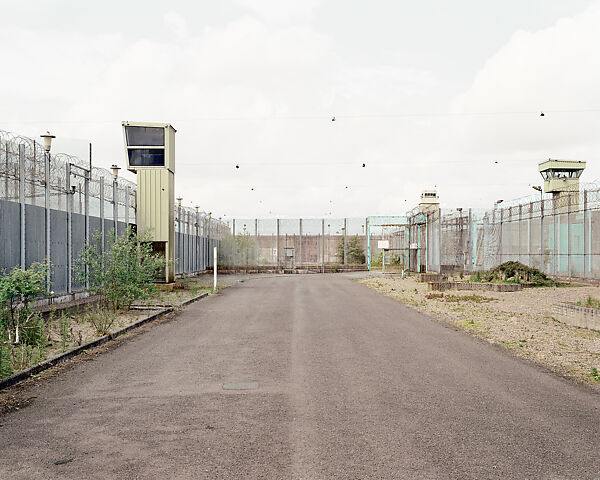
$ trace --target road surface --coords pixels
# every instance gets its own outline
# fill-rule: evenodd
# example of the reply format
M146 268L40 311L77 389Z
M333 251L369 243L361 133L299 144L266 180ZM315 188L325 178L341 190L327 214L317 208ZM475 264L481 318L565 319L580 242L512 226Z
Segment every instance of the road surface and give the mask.
M332 275L299 275L246 281L185 309L176 320L155 326L113 350L81 363L37 387L32 405L0 417L0 479L70 478L345 479L470 479L505 478L577 479L600 478L600 396L433 320L344 277Z

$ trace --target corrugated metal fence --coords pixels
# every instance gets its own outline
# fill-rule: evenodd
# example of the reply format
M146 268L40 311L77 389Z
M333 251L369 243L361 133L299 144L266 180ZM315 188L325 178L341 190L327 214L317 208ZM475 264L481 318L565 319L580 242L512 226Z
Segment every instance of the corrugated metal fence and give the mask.
M90 159L86 161L65 154L47 155L42 146L32 139L0 131L0 271L17 266L28 267L32 262L50 260L52 267L50 287L56 294L84 289L75 275L76 260L84 245L97 237L102 247L106 248L111 232L122 233L129 224L136 224L136 184L121 178L115 179L108 170L92 166L90 149ZM175 213L175 241L176 273L184 274L202 271L213 264L212 246L219 243L227 229L226 225L198 210L179 206Z

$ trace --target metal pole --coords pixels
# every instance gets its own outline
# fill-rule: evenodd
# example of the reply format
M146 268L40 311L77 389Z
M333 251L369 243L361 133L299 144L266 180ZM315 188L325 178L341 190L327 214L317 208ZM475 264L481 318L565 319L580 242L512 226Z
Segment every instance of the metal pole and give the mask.
M116 179L117 178L113 179L113 212L114 230L115 240L118 235L118 184Z
M365 230L367 238L366 237L367 249L367 268L369 272L371 269L371 257L370 236L370 226L368 216L365 220Z
M426 274L429 270L429 241L428 237L429 233L429 212L426 212L425 215L425 272Z
M321 247L322 251L322 273L325 273L325 226L325 222L323 218L322 220L322 234L321 239L322 237L322 243Z
M343 261L344 265L347 265L347 218L344 218L344 230L343 245L344 249L343 256L344 256Z
M175 273L180 273L183 271L182 258L182 251L183 253L182 244L181 219L181 205L178 205L177 210L177 218L178 232L177 237L178 241L177 250L177 260L176 269L180 271Z
M22 270L26 268L26 228L25 215L26 211L25 196L25 145L21 144L19 146L19 165L20 169L19 178L19 188L20 210L20 262ZM5 175L8 180L8 168ZM8 150L7 152L7 160L8 158ZM6 192L8 196L8 188Z
M587 264L587 257L588 259L587 253L589 242L588 238L589 232L588 228L587 199L587 190L585 190L583 194L583 255L583 276L585 279L588 271Z
M544 252L544 202L542 198L541 202L540 207L540 269L543 273L547 271L544 264L544 256L543 258Z
M218 268L217 261L217 247L216 244L213 248L214 263L213 264L214 266L213 271L214 269L213 276L213 292L216 292L217 286L217 272Z
M104 252L105 246L105 214L104 210L105 206L104 183L104 177L100 175L100 186L99 184L100 190L99 194L100 196L100 210L99 215L100 213L101 229L101 252Z
M126 229L129 225L129 220L130 196L130 187L126 185L125 190L125 217Z
M232 262L234 266L237 266L237 257L236 252L237 248L236 241L236 224L235 217L232 221L232 234L233 238L232 247L232 253L231 251L232 257Z
M47 283L46 287L48 292L50 292L51 278L51 274L50 269L51 265L50 256L51 258L50 241L50 152L45 150L45 249L47 272L46 279Z
M518 227L518 261L522 263L521 253L522 237L522 205L519 205L518 210L519 219L518 222L519 222Z
M299 222L299 263L302 268L303 260L303 247L302 243L303 241L302 236L303 238L302 224L302 220L300 217Z
M528 254L528 263L530 267L533 267L532 246L532 228L533 206L533 202L530 202L529 208L528 229L528 250L527 248ZM540 262L540 270L542 270L542 266Z
M553 267L554 275L557 275L559 266L558 265L559 255L560 251L557 244L557 214L556 199L553 194L552 203L553 229L553 243L554 249L553 247L554 252L553 259ZM559 226L560 224L560 216L559 218Z
M277 269L278 271L280 268L280 222L279 217L276 221L276 233L277 237L276 239Z
M72 253L73 248L72 237L72 222L73 194L71 190L71 163L66 163L66 182L67 204L67 230L66 234L67 262L67 293L72 293Z
M570 279L572 276L572 270L571 247L571 215L572 195L573 194L569 193L567 199L568 197L567 214L567 251L568 275Z
M92 172L92 145L93 144L89 143L89 160L88 171L86 174L84 183L85 199L85 236L84 240L86 248L90 243L90 217L89 213L90 197L90 184ZM85 288L88 289L89 287L89 267L86 262L85 268Z
M503 254L502 250L503 246L502 243L503 237L503 209L500 209L500 221L499 242L499 262L501 265L503 258L502 259Z
M259 260L259 256L258 233L258 221L259 220L255 219L255 249L254 247L255 253L255 264L258 268Z

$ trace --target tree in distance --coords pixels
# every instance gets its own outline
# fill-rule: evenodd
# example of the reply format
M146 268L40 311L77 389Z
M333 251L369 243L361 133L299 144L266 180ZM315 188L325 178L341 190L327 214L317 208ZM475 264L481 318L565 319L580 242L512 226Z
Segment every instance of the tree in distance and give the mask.
M360 239L358 235L354 235L346 238L347 244L346 248L347 262L349 264L365 264L365 255L364 248ZM337 255L342 263L344 259L344 239L343 237L339 239L337 246Z

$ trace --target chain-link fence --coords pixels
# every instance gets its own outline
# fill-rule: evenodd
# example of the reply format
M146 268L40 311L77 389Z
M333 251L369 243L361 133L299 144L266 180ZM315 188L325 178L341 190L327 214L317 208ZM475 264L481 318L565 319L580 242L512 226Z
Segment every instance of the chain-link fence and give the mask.
M326 218L297 218L295 219L234 219L229 222L230 232L222 239L221 246L220 263L225 266L236 268L240 267L257 269L290 270L331 271L349 269L366 269L365 251L367 218L344 218L340 219Z
M116 178L107 170L92 166L91 157L87 160L64 154L49 155L41 144L32 139L0 131L0 271L17 266L28 267L32 262L49 260L52 265L50 287L55 293L71 292L86 288L78 280L75 270L76 261L83 247L97 237L102 248L107 248L111 232L123 233L128 225L136 224L136 184L121 178ZM184 207L176 207L175 236L176 270L179 275L201 271L213 265L212 248L225 236L227 228L224 223L200 211Z
M438 210L427 213L413 211L408 214L409 229L414 238L419 237L418 228L425 229L427 243L424 256L426 261L410 262L410 268L419 271L435 271L445 273L463 271L467 272L487 270L506 261L513 260L541 270L547 274L561 277L600 278L600 189L586 189L579 192L567 192L554 197L547 196L536 201L527 201L489 210L466 209Z

